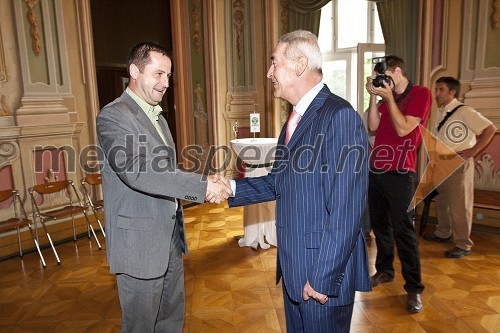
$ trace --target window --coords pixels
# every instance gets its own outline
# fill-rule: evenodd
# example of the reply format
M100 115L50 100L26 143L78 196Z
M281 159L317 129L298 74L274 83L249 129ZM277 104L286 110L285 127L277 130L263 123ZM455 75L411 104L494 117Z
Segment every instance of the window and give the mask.
M367 93L365 89L366 77L372 74L371 58L384 55L384 41L375 3L367 0L333 0L322 8L321 13L318 41L323 55L323 67L324 81L333 92L349 101L358 112L363 113L367 105Z

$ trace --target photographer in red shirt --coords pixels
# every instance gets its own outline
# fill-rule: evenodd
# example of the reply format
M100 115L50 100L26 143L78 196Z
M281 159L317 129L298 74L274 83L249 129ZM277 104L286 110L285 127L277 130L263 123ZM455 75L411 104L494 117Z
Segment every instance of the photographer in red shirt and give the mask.
M413 223L413 210L409 210L414 191L416 165L418 148L422 140L420 125L425 126L430 112L431 100L431 92L425 87L413 85L406 76L404 60L396 56L391 55L373 59L375 76L368 79L366 88L370 95L370 102L368 110L368 129L376 136L370 162L369 191L368 195L371 226L375 236L377 248L377 254L375 266L376 272L371 278L373 288L382 283L392 282L395 274L393 263L396 245L405 283L404 288L408 294L407 307L408 312L420 312L423 306L420 295L425 288L421 280L421 272L419 250ZM377 104L377 95L382 100Z

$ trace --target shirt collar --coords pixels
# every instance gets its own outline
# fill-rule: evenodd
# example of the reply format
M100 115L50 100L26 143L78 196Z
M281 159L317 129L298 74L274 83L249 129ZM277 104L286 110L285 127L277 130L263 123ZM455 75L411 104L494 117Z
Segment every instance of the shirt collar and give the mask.
M446 105L442 106L439 108L439 112L444 114L452 110L461 103L455 98L453 100Z
M300 100L294 107L295 111L299 113L302 117L303 116L307 109L314 99L324 86L324 82L321 82L316 85L303 96Z
M160 105L153 106L149 104L142 99L130 89L127 86L126 91L130 96L133 99L152 121L157 121L159 116L163 110L162 109Z

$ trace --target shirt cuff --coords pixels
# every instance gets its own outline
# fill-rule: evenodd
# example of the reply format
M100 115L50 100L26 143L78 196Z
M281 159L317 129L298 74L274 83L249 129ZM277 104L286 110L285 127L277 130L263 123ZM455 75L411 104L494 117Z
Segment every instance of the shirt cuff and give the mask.
M231 179L229 179L230 186L232 191L232 193L231 197L234 197L236 193L236 184L235 180Z

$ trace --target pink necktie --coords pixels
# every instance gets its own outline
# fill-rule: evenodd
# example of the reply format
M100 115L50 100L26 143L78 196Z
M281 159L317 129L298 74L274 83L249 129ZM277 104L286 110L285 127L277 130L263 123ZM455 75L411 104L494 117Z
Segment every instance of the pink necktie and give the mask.
M292 135L296 128L301 118L301 116L297 111L293 110L290 115L288 120L286 132L285 144L288 144Z

